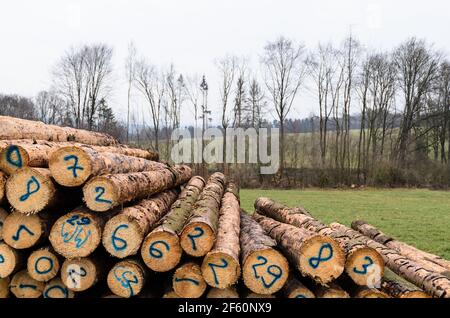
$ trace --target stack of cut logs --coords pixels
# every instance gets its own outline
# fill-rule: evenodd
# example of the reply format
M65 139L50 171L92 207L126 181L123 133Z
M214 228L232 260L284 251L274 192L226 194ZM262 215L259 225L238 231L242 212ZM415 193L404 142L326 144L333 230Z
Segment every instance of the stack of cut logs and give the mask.
M353 222L352 229L337 223L327 225L316 219L303 207L290 208L266 198L258 198L255 203L255 213L251 216L240 209L238 188L221 173L214 173L206 180L198 176L193 176L190 167L182 165L173 166L158 161L158 155L150 151L122 146L109 135L0 116L0 297L35 298L105 297L182 298L208 298L266 297L311 298L315 297L360 298L450 297L450 262L400 242L362 221Z

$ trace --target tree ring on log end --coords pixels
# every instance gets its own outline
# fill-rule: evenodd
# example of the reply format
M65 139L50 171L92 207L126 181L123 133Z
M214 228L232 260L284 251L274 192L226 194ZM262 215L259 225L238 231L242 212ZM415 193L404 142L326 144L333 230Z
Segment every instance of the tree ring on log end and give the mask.
M194 263L186 263L177 269L174 274L173 279L173 289L177 295L183 298L198 298L202 296L206 289L207 285L202 275L200 266Z
M109 220L106 224L103 232L102 243L106 250L112 255L119 258L124 258L128 256L137 254L141 245L144 235L141 228L137 222L123 214L118 214Z
M8 298L9 294L9 287L10 281L9 277L5 278L0 278L0 299L3 299Z
M118 263L112 268L108 274L107 278L107 282L108 286L113 293L118 296L126 298L132 297L139 294L141 292L145 282L145 273L143 268L138 264L133 261L126 260Z
M88 289L94 285L97 281L99 273L97 272L97 268L93 262L90 258L78 258L70 260L65 260L62 266L61 271L61 277L62 281L67 288L73 291L79 292L84 291Z
M85 212L74 211L59 218L52 227L50 234L49 239L55 251L62 255L66 258L70 259L78 257L85 257L91 254L98 246L101 240L101 229L97 222L90 214Z
M240 269L239 262L228 254L219 251L215 251L207 254L204 259L201 268L203 277L208 285L218 288L223 289L233 285L236 283L240 276Z
M285 257L279 252L273 249L256 250L247 257L242 267L244 284L253 292L257 294L270 295L275 293L281 289L285 284L289 275L289 265Z
M45 283L34 280L28 273L26 269L15 274L11 280L10 287L11 292L18 298L39 298L42 294L45 287Z
M38 168L24 167L9 177L6 186L6 192L9 203L18 211L22 213L36 213L50 206L53 201L56 190L53 183L49 177L41 173Z
M163 231L158 231L149 234L144 240L141 250L141 255L144 262L151 270L158 272L166 272L171 270L179 264L182 254L182 250L178 236L174 233Z
M112 181L105 177L93 177L83 188L84 200L88 208L94 211L100 212L104 212L109 210L116 206L119 196L119 190Z
M345 258L345 253L337 242L332 238L320 235L316 235L306 240L302 245L299 252L300 256L299 269L302 274L310 277L320 284L324 285L338 278L344 272Z
M27 263L27 269L30 276L37 281L46 282L54 278L58 274L60 267L58 257L47 248L43 248L32 252L28 258Z
M43 292L43 297L46 298L74 298L74 292L68 289L63 283L61 279L61 278L58 277L53 279L45 286L45 288Z
M1 242L0 243L0 278L4 278L7 277L12 274L17 267L19 260L17 252L12 248L6 244Z
M55 181L63 186L72 187L79 186L85 183L91 175L92 171L92 164L90 158L82 148L73 146L68 146L60 148L52 153L49 162L49 168Z
M38 215L26 215L22 213L16 212L12 212L5 220L3 226L3 238L6 243L12 247L16 249L24 249L29 248L35 245L41 239L44 232L44 226L41 219Z
M215 240L215 236L214 232L211 227L207 224L202 222L194 222L187 225L183 230L180 237L180 243L183 250L188 254L192 256L198 257L205 256L212 248L214 244Z
M30 158L28 152L20 145L11 144L3 148L0 152L0 170L4 171L6 174L11 175L20 169L29 165Z
M382 278L384 274L384 262L382 258L377 251L368 247L360 248L354 251L348 255L345 266L345 271L349 276L357 285L362 286L367 286L374 287L379 286Z

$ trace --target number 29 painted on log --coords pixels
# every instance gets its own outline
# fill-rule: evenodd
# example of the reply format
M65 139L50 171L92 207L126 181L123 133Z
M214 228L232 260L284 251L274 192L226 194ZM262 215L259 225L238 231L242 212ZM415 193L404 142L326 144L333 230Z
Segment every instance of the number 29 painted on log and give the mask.
M261 261L262 262L252 265L252 267L255 278L259 279L262 281L263 285L265 288L269 288L278 280L282 277L283 273L282 269L277 265L270 265L266 268L266 272L273 277L272 281L268 283L266 281L263 276L258 275L257 267L259 267L267 264L268 262L267 258L263 256L259 255L256 259Z

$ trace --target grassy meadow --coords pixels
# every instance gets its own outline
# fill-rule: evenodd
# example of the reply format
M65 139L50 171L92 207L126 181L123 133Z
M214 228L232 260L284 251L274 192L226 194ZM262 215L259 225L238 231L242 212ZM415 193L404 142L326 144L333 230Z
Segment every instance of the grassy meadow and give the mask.
M423 189L374 189L352 190L320 190L316 189L296 190L279 190L241 189L241 206L248 212L253 211L253 204L255 199L260 196L265 196L290 206L300 205L305 207L316 217L327 223L336 221L349 226L353 220L362 219L376 226L387 234L419 248L441 256L450 260L450 192L444 191L435 191Z

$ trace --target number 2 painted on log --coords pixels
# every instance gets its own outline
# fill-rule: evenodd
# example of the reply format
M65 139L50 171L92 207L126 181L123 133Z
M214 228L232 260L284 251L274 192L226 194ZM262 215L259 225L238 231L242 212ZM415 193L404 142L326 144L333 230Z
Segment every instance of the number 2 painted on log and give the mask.
M194 250L197 250L197 248L196 244L195 239L200 237L203 236L204 232L204 230L203 229L199 227L195 227L194 230L198 233L196 234L189 234L187 235L191 242L193 251Z
M225 259L221 258L221 260L222 264L220 265L212 263L208 263L208 265L213 273L215 284L218 285L219 283L216 272L215 268L224 268L228 267L228 263Z
M272 276L273 280L269 283L266 282L263 276L260 276L257 272L256 268L260 266L266 265L268 262L267 258L263 257L261 255L257 257L257 260L259 260L263 262L252 265L252 270L253 268L255 278L260 279L262 282L264 287L266 288L270 288L276 281L282 277L283 273L282 269L277 265L271 265L267 267L266 272ZM274 268L276 271L275 273L273 270Z
M367 268L374 264L373 260L369 256L365 256L364 259L369 263L363 264L362 265L362 270L357 269L357 267L354 267L353 270L355 273L363 275L367 274Z
M25 201L33 194L39 191L40 189L40 184L37 179L33 176L31 176L30 180L28 180L26 187L26 193L19 197L19 199L21 202ZM35 189L31 190L31 185L35 184Z
M97 186L99 187L95 187L95 191L97 194L97 196L95 198L96 201L102 203L106 203L110 204L113 202L102 197L105 192L105 188L103 187Z
M34 236L34 233L30 230L24 225L20 225L16 233L16 234L13 235L12 238L14 241L18 241L20 237L21 232L24 231L30 235L30 236Z
M79 177L77 175L77 170L84 170L84 168L82 166L78 165L78 157L74 155L68 155L64 157L64 161L74 160L73 161L73 165L67 167L67 170L71 170L72 172L73 177L75 178Z
M308 261L310 266L315 269L319 267L320 263L330 260L333 256L333 251L332 247L329 243L325 243L327 244L324 244L320 247L319 252L317 257L311 257ZM324 257L322 256L323 252L325 249L329 251L329 252L328 256Z

